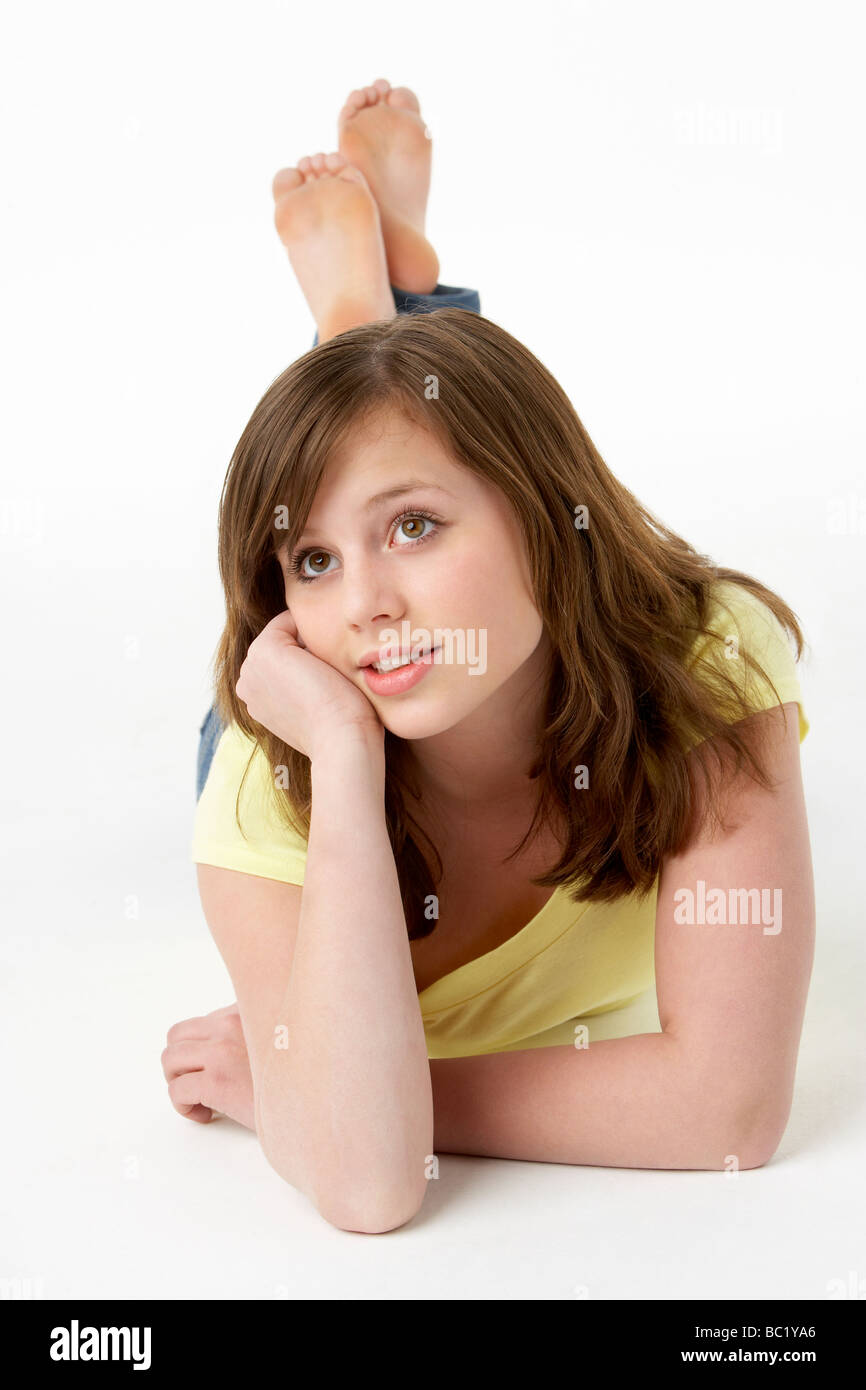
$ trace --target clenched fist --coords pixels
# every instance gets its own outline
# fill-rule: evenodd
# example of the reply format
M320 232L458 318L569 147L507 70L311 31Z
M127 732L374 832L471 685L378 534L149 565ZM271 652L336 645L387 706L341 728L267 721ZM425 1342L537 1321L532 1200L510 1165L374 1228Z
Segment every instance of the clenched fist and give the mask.
M202 1017L193 1017L177 1023L168 1030L166 1047L160 1056L172 1104L178 1113L199 1123L209 1123L217 1112L228 1116L249 1129L255 1130L253 1081L237 1002Z
M353 725L370 732L376 730L384 741L384 729L374 707L362 689L329 663L315 656L299 642L297 628L290 611L286 609L272 619L252 642L240 670L236 693L253 719L312 760L318 748L328 748L336 734Z

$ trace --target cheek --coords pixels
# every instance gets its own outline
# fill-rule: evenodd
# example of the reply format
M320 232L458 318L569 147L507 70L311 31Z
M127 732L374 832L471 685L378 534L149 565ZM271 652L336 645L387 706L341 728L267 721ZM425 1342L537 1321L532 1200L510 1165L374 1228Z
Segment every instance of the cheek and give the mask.
M329 640L327 625L323 618L322 606L310 603L303 587L295 583L286 589L286 605L290 610L298 631L299 642L308 648L319 652L327 649Z
M438 592L443 605L459 624L499 628L503 623L524 625L525 615L534 613L534 604L516 560L488 542L487 552L490 559L480 564L477 557L459 556L450 563Z
M486 658L490 675L508 674L516 663L522 662L535 648L543 625L518 563L509 552L503 565L500 551L497 562L482 565L475 559L459 559L449 566L442 586L437 587L436 598L443 625L468 631L485 632Z

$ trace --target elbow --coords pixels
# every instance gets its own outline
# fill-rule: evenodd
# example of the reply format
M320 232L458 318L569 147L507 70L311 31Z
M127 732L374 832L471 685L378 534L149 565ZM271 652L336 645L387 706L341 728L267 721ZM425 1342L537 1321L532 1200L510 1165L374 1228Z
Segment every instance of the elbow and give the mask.
M726 1149L723 1162L718 1165L729 1172L765 1166L777 1152L789 1120L791 1105L791 1095L782 1098L778 1091L768 1096L766 1092L743 1100L729 1119L726 1133L728 1137L723 1145Z
M398 1228L411 1221L420 1209L424 1194L412 1194L403 1202L395 1201L393 1194L383 1201L356 1201L316 1202L317 1209L326 1221L338 1229L350 1232L373 1234L385 1233Z
M307 1197L319 1214L332 1226L345 1231L372 1234L383 1233L405 1225L419 1212L427 1190L427 1165L414 1165L414 1173L381 1173L375 1178L369 1173L369 1165L362 1159L349 1165L316 1162L306 1149L303 1154L289 1144L278 1142L287 1129L284 1123L276 1127L277 1137L275 1142L259 1122L257 1129L262 1151L269 1164L283 1180ZM366 1170L366 1181L359 1181L358 1170Z
M417 1214L423 1202L427 1187L426 1180L422 1191L416 1189L402 1193L393 1188L381 1194L367 1190L362 1193L348 1194L344 1188L336 1193L326 1192L314 1181L304 1180L296 1168L288 1164L284 1155L278 1155L265 1151L265 1155L271 1166L283 1180L307 1197L318 1212L330 1225L345 1231L369 1234L384 1233L406 1224Z
M740 1147L739 1169L748 1169L763 1166L771 1160L777 1151L787 1125L787 1120L776 1125L764 1123L756 1130L744 1131Z

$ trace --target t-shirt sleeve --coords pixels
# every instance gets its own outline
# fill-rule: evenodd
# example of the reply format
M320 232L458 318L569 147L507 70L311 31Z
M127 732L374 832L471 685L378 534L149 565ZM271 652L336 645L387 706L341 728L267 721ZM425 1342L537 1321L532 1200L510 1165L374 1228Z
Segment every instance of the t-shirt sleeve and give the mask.
M707 681L715 695L720 688L713 678L719 670L734 677L751 713L794 702L798 704L799 738L801 744L810 728L805 711L792 640L785 629L767 605L739 585L726 582L717 586L706 625L712 630L713 637L700 636L695 645L689 664L695 675ZM745 717L741 709L723 692L719 702L723 714L734 720ZM765 679L742 658L745 651L761 665L769 680Z
M273 804L269 781L271 770L264 753L234 722L223 730L213 756L206 781L196 807L190 853L192 862L214 865L295 884L304 882L307 847L307 841L281 821ZM251 752L253 759L238 802L238 792Z

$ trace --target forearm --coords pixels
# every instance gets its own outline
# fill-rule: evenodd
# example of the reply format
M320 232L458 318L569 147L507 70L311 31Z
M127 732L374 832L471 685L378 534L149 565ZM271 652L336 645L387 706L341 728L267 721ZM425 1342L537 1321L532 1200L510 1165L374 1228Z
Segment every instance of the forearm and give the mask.
M384 814L384 751L355 736L336 741L312 766L312 805L302 903L291 973L279 1020L288 1030L288 1046L272 1046L261 1072L260 1130L270 1163L306 1192L327 1219L356 1228L401 1223L420 1205L425 1187L425 1157L433 1152L432 1091L426 1045L398 879Z
M677 1039L667 1033L649 1033L595 1042L585 1049L563 1046L430 1061L435 1120L434 1151L583 1165L667 1169L722 1169L735 1154L739 1168L765 1161L766 1137L751 1131L747 1118L723 1086L702 1085Z

